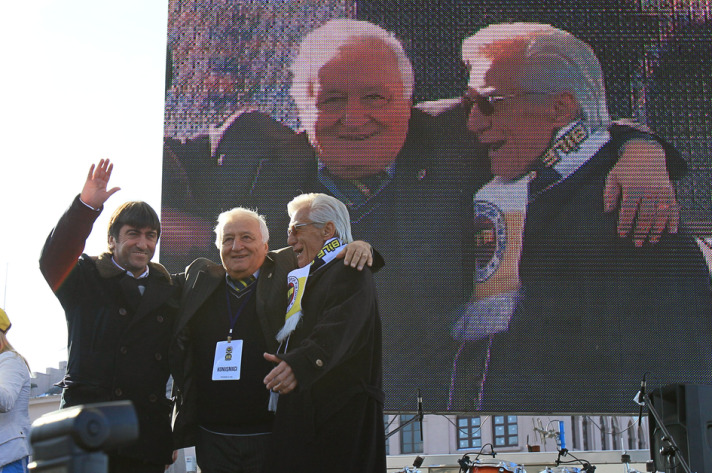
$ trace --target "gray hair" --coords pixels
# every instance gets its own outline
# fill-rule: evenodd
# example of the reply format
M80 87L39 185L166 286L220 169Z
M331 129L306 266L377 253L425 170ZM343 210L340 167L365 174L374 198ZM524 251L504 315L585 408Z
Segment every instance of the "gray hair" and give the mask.
M400 41L391 33L381 27L367 21L348 19L333 19L308 33L301 41L297 55L291 65L290 69L293 75L290 93L295 102L301 114L313 107L310 94L311 86L317 79L319 70L328 62L335 57L343 47L359 40L369 39L380 41L395 55L402 79L404 99L411 100L414 82L414 75L411 62L407 56Z
M269 240L269 233L266 222L265 217L253 210L241 207L236 207L220 214L217 219L217 224L214 230L216 234L216 238L215 243L218 249L221 249L222 245L223 230L226 225L239 217L248 217L258 221L263 243L267 243Z
M606 128L611 124L607 107L604 81L600 62L589 45L568 32L546 24L520 22L489 25L463 41L462 48L462 59L470 70L470 78L483 77L499 51L517 52L518 47L524 62L518 78L518 83L523 91L550 93L570 92L574 95L581 108L581 117L592 131Z
M334 197L325 194L317 193L300 194L287 204L287 210L291 219L301 208L309 207L309 218L315 223L323 225L329 222L333 222L335 229L335 234L343 243L351 243L353 240L351 233L349 212L345 205L340 201Z

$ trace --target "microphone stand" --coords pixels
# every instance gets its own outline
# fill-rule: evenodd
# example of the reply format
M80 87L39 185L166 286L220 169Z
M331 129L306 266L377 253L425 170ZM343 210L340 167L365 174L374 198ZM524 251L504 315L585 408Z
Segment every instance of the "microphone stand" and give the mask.
M647 392L643 392L641 397L650 414L653 416L657 424L660 428L663 434L662 441L669 443L669 447L662 447L660 451L664 456L668 457L668 463L670 463L670 459L674 457L677 458L686 473L692 473L690 468L685 459L682 455L676 455L681 452L675 440L665 425L660 415L654 407L650 398Z
M417 415L407 421L403 423L402 423L396 428L385 435L385 439L387 439L407 426L415 422L420 420L419 416ZM422 429L421 431L421 437L422 435Z
M401 424L393 430L385 434L385 439L387 440L393 435L414 422L418 421L420 425L420 436L421 444L423 441L423 430L422 425L424 416L422 398L420 389L418 389L417 399L418 405L418 409L417 414L407 421ZM423 457L417 456L412 468L407 467L400 471L403 473L410 473L419 471L418 469L422 464L424 460Z
M418 409L417 414L410 419L404 423L400 424L397 428L385 434L385 439L387 439L407 426L417 421L419 422L420 426L420 437L421 443L423 440L423 430L422 426L424 414L423 409L422 398L420 389L418 389Z

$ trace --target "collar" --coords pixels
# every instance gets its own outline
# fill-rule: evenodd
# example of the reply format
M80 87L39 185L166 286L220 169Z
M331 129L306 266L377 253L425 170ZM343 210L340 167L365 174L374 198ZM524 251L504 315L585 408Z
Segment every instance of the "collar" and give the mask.
M233 278L225 271L225 276L227 284L237 290L238 290L242 289L234 283L237 281ZM259 276L260 270L260 268L259 267L252 275L255 279L256 281Z
M112 253L106 252L96 257L92 257L100 277L105 278L109 278L119 276L125 274L126 272L113 262ZM148 264L151 278L158 278L163 280L169 284L172 284L171 277L165 267L158 263L150 262Z
M150 270L150 268L147 264L146 270L138 276L134 275L131 271L127 270L117 263L112 254L111 260L115 266L122 270L123 271L130 276L136 279L140 279L147 278Z
M357 179L343 179L332 174L323 162L318 161L318 168L317 175L320 182L337 198L350 208L357 208L368 202L368 200L377 195L388 185L395 175L395 161L382 171L376 174Z
M395 170L396 164L395 159L390 165L386 167L383 171L385 171L389 178L393 178L395 175ZM317 158L319 173L324 172L324 170L328 171L325 164L318 158ZM329 176L336 180L346 180L335 176L329 172Z

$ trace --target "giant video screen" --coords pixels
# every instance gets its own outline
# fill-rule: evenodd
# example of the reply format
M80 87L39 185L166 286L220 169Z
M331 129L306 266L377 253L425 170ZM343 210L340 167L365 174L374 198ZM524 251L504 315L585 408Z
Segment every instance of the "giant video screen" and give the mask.
M470 1L302 0L170 0L163 169L161 262L175 273L199 256L220 262L213 231L217 214L236 206L255 208L268 220L271 250L287 246L287 202L303 192L323 192L337 197L349 207L353 238L369 241L387 264L375 276L382 322L385 407L390 412L413 411L420 391L425 412L626 413L637 411L633 398L644 376L656 386L680 382L712 383L712 297L704 236L710 236L712 164L712 76L712 18L709 4L693 1L631 0ZM572 172L534 192L534 173L514 180L494 175L497 160L534 134L506 134L521 123L498 120L522 98L499 90L501 103L474 94L470 70L462 61L462 41L489 24L537 21L565 30L590 45L601 64L608 110L612 119L630 119L647 126L667 144L668 173L673 177L681 214L680 231L640 246L615 231L620 209L603 212L604 181L627 138L653 139L623 128L604 130L598 146ZM305 35L337 17L364 20L386 29L400 42L413 68L412 106L396 107L405 100L403 65L385 62L374 49L328 72L346 53L323 39L311 42L313 75L300 87L292 87L294 63ZM533 84L555 79L537 77ZM578 142L575 151L589 148Z

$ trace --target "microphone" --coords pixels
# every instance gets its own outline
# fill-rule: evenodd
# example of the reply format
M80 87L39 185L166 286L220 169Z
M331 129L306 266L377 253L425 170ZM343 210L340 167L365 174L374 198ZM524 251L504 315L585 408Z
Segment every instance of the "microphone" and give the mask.
M418 388L417 400L418 406L418 412L420 428L420 439L422 443L423 441L423 405L422 396L420 388Z
M640 428L642 424L642 417L644 402L643 400L646 393L646 389L647 385L646 381L647 371L642 378L640 390L637 396L637 401L639 405L639 412L638 427Z
M474 464L470 462L470 458L469 457L466 453L462 458L457 460L457 464L458 463L460 467L460 471L466 471Z
M559 438L560 448L562 451L566 451L565 429L563 421L559 421Z

